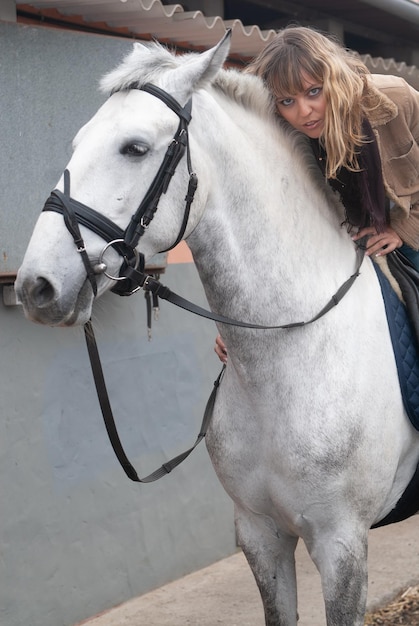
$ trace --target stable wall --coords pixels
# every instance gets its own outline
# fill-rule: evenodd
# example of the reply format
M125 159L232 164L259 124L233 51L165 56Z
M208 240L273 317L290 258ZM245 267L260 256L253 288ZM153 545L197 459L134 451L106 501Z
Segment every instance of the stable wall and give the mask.
M140 485L130 482L119 465L108 442L93 385L82 329L53 329L26 322L20 307L0 305L0 395L2 402L0 425L0 626L71 626L112 606L207 565L235 551L233 507L216 479L203 442L181 466L157 483ZM116 65L132 44L124 40L0 22L0 273L4 278L16 272L38 214L70 156L72 136L104 100L95 88L100 75ZM215 325L163 302L159 321L154 323L152 342L147 341L144 297L140 294L126 299L109 293L96 304L93 317L110 396L123 443L140 476L144 476L194 443L207 399L220 366L213 352ZM206 300L193 263L170 263L161 281L171 289L206 307Z

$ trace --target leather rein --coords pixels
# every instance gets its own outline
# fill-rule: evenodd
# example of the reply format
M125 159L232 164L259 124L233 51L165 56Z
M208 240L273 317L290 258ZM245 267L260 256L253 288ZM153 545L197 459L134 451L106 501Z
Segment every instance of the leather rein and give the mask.
M143 255L137 251L136 247L155 215L161 195L166 193L171 179L186 150L189 183L185 199L185 210L179 233L172 245L162 252L172 249L181 241L186 230L191 206L198 183L197 175L192 171L189 143L188 126L191 119L192 99L183 107L169 94L155 85L147 83L140 87L133 87L147 92L163 101L179 118L179 125L160 166L147 192L125 230L95 210L70 197L70 173L66 169L64 173L64 193L57 189L52 191L44 206L43 211L54 211L63 215L65 225L72 236L77 249L81 256L94 296L97 295L96 275L103 273L117 284L111 290L119 295L129 296L143 288L146 295L152 294L154 300L161 298L192 313L216 322L252 329L290 329L305 326L314 322L325 315L341 301L359 275L364 255L363 246L357 246L357 259L355 272L348 278L320 311L308 321L304 321L272 326L248 323L214 313L195 304L173 292L154 277L144 272L145 264ZM132 481L144 483L152 482L169 473L189 455L204 437L211 419L217 391L225 371L225 364L216 380L205 409L200 431L192 447L166 463L146 477L140 478L127 457L119 437L110 403L92 324L90 319L84 326L85 338L97 393L106 429L115 454L126 474ZM106 241L98 262L93 266L88 256L80 230L79 225L87 227ZM104 254L111 245L123 259L118 277L110 275L104 262Z

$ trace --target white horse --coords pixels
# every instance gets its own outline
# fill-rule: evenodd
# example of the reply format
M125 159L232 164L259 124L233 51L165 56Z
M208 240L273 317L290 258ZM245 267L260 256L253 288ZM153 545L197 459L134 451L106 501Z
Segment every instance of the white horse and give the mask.
M298 620L294 553L298 539L302 538L321 576L328 626L362 626L367 594L367 537L370 527L393 510L416 469L419 457L419 436L405 416L380 288L371 262L367 257L353 286L337 306L311 325L284 330L257 330L220 324L219 328L228 348L228 363L206 440L215 471L234 503L238 537L260 589L267 626L295 626ZM153 83L172 95L182 106L193 96L193 116L189 128L190 154L199 182L184 235L188 242L213 312L268 326L310 320L356 269L356 250L343 222L342 207L324 181L304 140L278 122L270 97L258 78L222 68L229 47L228 35L217 46L201 54L174 55L158 45L135 45L130 55L102 81L102 87L113 94L75 137L73 155L67 167L71 177L71 196L125 229L156 173L179 122L177 114L154 94L138 89L145 83ZM51 210L40 215L15 285L29 319L49 325L83 324L90 318L94 296L84 265L60 214ZM173 244L182 226L188 177L187 158L181 160L150 226L138 243L146 258ZM92 265L105 261L108 275L117 276L122 259L111 245L101 259L104 240L85 226L80 227ZM103 273L97 273L97 297L116 284Z

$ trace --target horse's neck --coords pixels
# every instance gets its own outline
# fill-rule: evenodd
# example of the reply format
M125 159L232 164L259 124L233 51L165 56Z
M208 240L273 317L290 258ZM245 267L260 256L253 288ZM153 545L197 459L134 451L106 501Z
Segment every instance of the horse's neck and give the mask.
M208 133L208 126L200 131L202 137L206 136L205 150L212 163L205 173L211 179L205 183L210 190L204 215L189 242L210 303L213 308L228 314L252 316L255 321L277 318L283 313L296 309L305 314L304 308L320 305L354 269L354 251L348 236L339 226L342 216L337 215L338 205L315 179L317 172L307 172L307 160L293 147L291 137L285 135L274 122L268 122L236 105L236 110L232 109L227 116L224 112L212 121L212 135ZM311 294L311 303L307 306L307 293ZM325 282L326 269L329 276Z

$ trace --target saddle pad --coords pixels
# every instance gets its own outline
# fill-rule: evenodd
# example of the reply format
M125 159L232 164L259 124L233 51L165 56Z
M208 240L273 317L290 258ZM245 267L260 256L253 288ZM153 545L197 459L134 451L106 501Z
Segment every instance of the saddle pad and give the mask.
M396 362L400 386L405 409L410 420L414 427L419 431L419 358L417 341L407 314L406 308L392 288L388 280L378 266L373 263L380 283Z
M419 366L417 341L407 314L406 308L392 288L388 280L378 266L373 263L380 283L396 362L402 396L406 412L414 427L419 430ZM393 510L384 518L371 527L375 528L401 521L419 512L419 465L406 489Z

